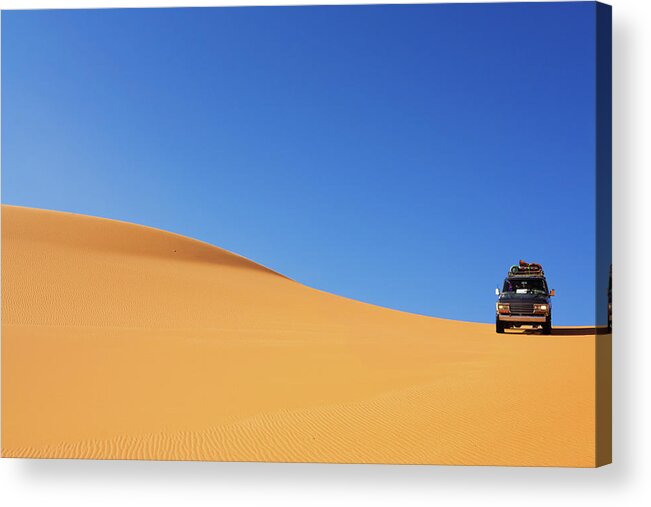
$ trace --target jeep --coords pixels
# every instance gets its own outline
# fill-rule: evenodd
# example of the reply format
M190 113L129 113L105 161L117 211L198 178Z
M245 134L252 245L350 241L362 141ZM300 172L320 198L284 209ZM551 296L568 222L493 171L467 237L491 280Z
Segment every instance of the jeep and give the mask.
M502 291L497 287L495 292L498 297L496 304L496 333L503 333L506 328L528 325L542 328L542 334L551 334L552 328L552 313L551 296L556 295L554 290L549 291L545 275L541 265L536 263L528 263L521 260L519 264L511 266L504 281Z

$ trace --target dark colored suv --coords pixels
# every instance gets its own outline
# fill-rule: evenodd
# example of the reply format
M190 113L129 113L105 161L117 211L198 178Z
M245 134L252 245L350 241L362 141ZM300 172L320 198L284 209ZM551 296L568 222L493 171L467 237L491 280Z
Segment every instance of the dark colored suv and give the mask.
M511 267L504 281L502 290L496 289L498 300L496 304L496 333L503 333L506 328L526 325L539 326L544 334L551 334L552 328L552 313L551 296L556 295L553 290L549 291L545 275L541 264L521 262Z

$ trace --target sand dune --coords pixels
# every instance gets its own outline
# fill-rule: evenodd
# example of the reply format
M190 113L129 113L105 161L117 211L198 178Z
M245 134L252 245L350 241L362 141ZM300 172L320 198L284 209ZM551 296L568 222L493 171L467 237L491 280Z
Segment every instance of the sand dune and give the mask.
M128 459L232 460L588 466L600 465L596 447L595 350L597 337L588 331L563 335L495 334L493 326L437 319L377 307L311 289L241 257L199 241L142 226L66 213L2 206L2 456Z

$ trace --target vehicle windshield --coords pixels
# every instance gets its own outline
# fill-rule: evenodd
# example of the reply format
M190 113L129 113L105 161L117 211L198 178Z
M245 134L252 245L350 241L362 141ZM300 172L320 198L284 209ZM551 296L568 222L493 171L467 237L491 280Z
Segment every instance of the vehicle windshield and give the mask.
M538 278L525 278L523 279L506 279L504 282L503 292L518 293L547 294L547 288L544 279Z

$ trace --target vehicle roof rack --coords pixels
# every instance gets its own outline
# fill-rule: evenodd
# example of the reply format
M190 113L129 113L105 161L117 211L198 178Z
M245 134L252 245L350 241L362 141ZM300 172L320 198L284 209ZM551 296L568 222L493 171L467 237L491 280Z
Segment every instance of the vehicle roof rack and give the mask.
M541 265L537 263L528 263L522 260L518 264L511 266L507 274L508 277L521 277L538 276L545 277L543 269Z

